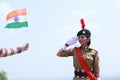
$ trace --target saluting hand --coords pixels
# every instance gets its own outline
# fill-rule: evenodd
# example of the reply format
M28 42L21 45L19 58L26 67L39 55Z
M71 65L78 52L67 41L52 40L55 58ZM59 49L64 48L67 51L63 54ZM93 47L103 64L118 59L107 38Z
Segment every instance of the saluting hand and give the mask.
M78 37L76 36L74 37L73 37L65 43L68 45L69 46L75 44L78 39Z
M63 47L62 46L62 50L66 50L67 47L76 43L78 39L78 37L76 36L74 37L73 37L67 41Z

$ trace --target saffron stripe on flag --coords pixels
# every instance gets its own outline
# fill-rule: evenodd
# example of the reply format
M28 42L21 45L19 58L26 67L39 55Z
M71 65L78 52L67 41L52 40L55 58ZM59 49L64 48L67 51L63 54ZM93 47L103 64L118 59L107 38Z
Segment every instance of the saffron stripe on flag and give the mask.
M26 8L22 9L15 10L11 12L7 15L6 20L8 20L16 16L19 16L26 15Z

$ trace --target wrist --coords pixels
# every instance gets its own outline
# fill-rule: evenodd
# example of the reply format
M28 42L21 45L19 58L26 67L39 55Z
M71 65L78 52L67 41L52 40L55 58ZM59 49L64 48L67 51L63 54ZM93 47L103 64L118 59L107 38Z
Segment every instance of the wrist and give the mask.
M62 47L62 50L66 50L66 48L70 45L66 44Z

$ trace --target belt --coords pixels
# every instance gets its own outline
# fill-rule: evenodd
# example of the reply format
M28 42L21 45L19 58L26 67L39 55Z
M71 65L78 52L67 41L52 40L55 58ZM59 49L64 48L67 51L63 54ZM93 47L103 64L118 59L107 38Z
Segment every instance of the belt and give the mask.
M74 70L75 77L80 78L87 78L88 77L84 69L75 69L75 72Z
M75 77L80 78L88 78L88 76L85 71L84 69L76 69L75 67L74 75L75 73ZM91 69L92 73L94 73L93 69Z

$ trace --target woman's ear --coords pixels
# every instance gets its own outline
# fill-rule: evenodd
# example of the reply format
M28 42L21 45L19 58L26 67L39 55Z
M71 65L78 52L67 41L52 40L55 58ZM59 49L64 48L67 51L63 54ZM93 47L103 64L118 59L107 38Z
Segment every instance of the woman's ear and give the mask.
M90 38L87 38L87 42L91 41L90 40Z

